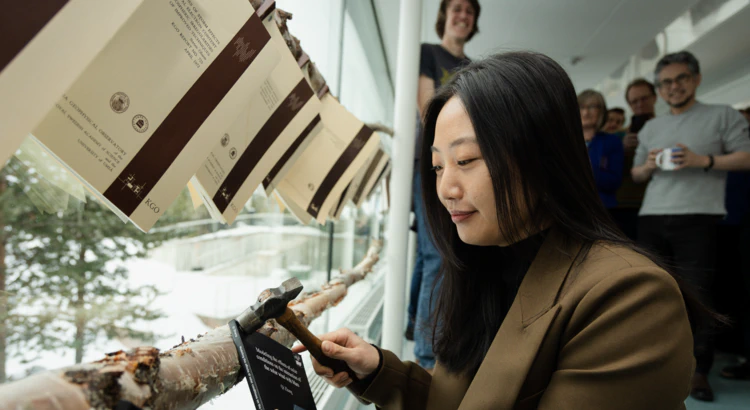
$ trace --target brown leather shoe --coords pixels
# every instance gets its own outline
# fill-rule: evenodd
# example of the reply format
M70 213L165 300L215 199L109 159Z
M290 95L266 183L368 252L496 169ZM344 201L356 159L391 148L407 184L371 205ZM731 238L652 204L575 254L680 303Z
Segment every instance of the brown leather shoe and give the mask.
M714 401L714 394L712 389L708 381L707 375L702 374L698 373L694 373L691 383L691 387L690 396L697 400L702 401L710 402Z

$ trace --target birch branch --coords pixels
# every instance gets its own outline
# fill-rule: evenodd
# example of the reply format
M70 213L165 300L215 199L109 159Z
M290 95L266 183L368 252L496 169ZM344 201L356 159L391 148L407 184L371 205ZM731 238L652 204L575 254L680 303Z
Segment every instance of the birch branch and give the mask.
M182 343L163 353L153 347L143 347L107 354L104 360L41 373L13 382L0 385L0 410L64 410L113 409L121 399L144 409L194 410L228 390L241 381L242 377L235 347L232 341L228 326L224 325ZM365 278L379 258L381 241L374 241L364 259L351 270L342 272L317 292L304 295L289 305L306 326L330 306L334 306L342 300L349 286ZM286 330L274 322L266 325L258 331L289 347L295 340Z
M381 123L366 123L365 125L372 130L377 132L381 132L393 137L394 133L394 131L392 128L385 125Z

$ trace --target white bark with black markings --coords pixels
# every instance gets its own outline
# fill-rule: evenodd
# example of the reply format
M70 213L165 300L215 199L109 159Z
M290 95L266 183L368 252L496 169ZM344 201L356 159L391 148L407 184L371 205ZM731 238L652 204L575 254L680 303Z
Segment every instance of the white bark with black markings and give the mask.
M177 410L192 410L225 392L242 380L237 354L229 332L228 326L224 325L161 353L154 347L140 347L126 352L122 351L109 354L99 361L41 373L15 382L0 385L0 410L72 410L111 409L121 400L126 400L141 408ZM380 242L375 240L364 259L351 270L343 271L317 292L302 295L288 305L307 326L326 309L337 304L345 297L348 287L366 277L379 258ZM292 335L272 320L258 331L289 347L296 341Z

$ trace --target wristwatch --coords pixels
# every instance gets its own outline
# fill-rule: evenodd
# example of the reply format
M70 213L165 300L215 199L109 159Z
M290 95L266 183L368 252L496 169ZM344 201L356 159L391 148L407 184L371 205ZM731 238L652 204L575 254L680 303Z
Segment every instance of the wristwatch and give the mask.
M708 166L704 168L704 172L708 172L714 165L714 156L710 154L708 154L709 162Z

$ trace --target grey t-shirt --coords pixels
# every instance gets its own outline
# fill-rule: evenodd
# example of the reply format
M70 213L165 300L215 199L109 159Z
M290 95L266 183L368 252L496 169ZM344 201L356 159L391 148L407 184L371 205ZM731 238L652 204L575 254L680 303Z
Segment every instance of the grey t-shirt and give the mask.
M679 143L684 145L697 154L718 156L737 151L750 152L750 135L748 131L748 123L741 114L729 106L703 104L696 102L689 110L678 115L667 114L648 121L639 133L639 142L633 164L638 167L646 162L649 150L675 147ZM700 168L687 168L677 171L664 171L657 168L648 184L643 203L638 215L670 215L701 214L722 215L726 213L724 204L727 172L713 169L706 172Z

